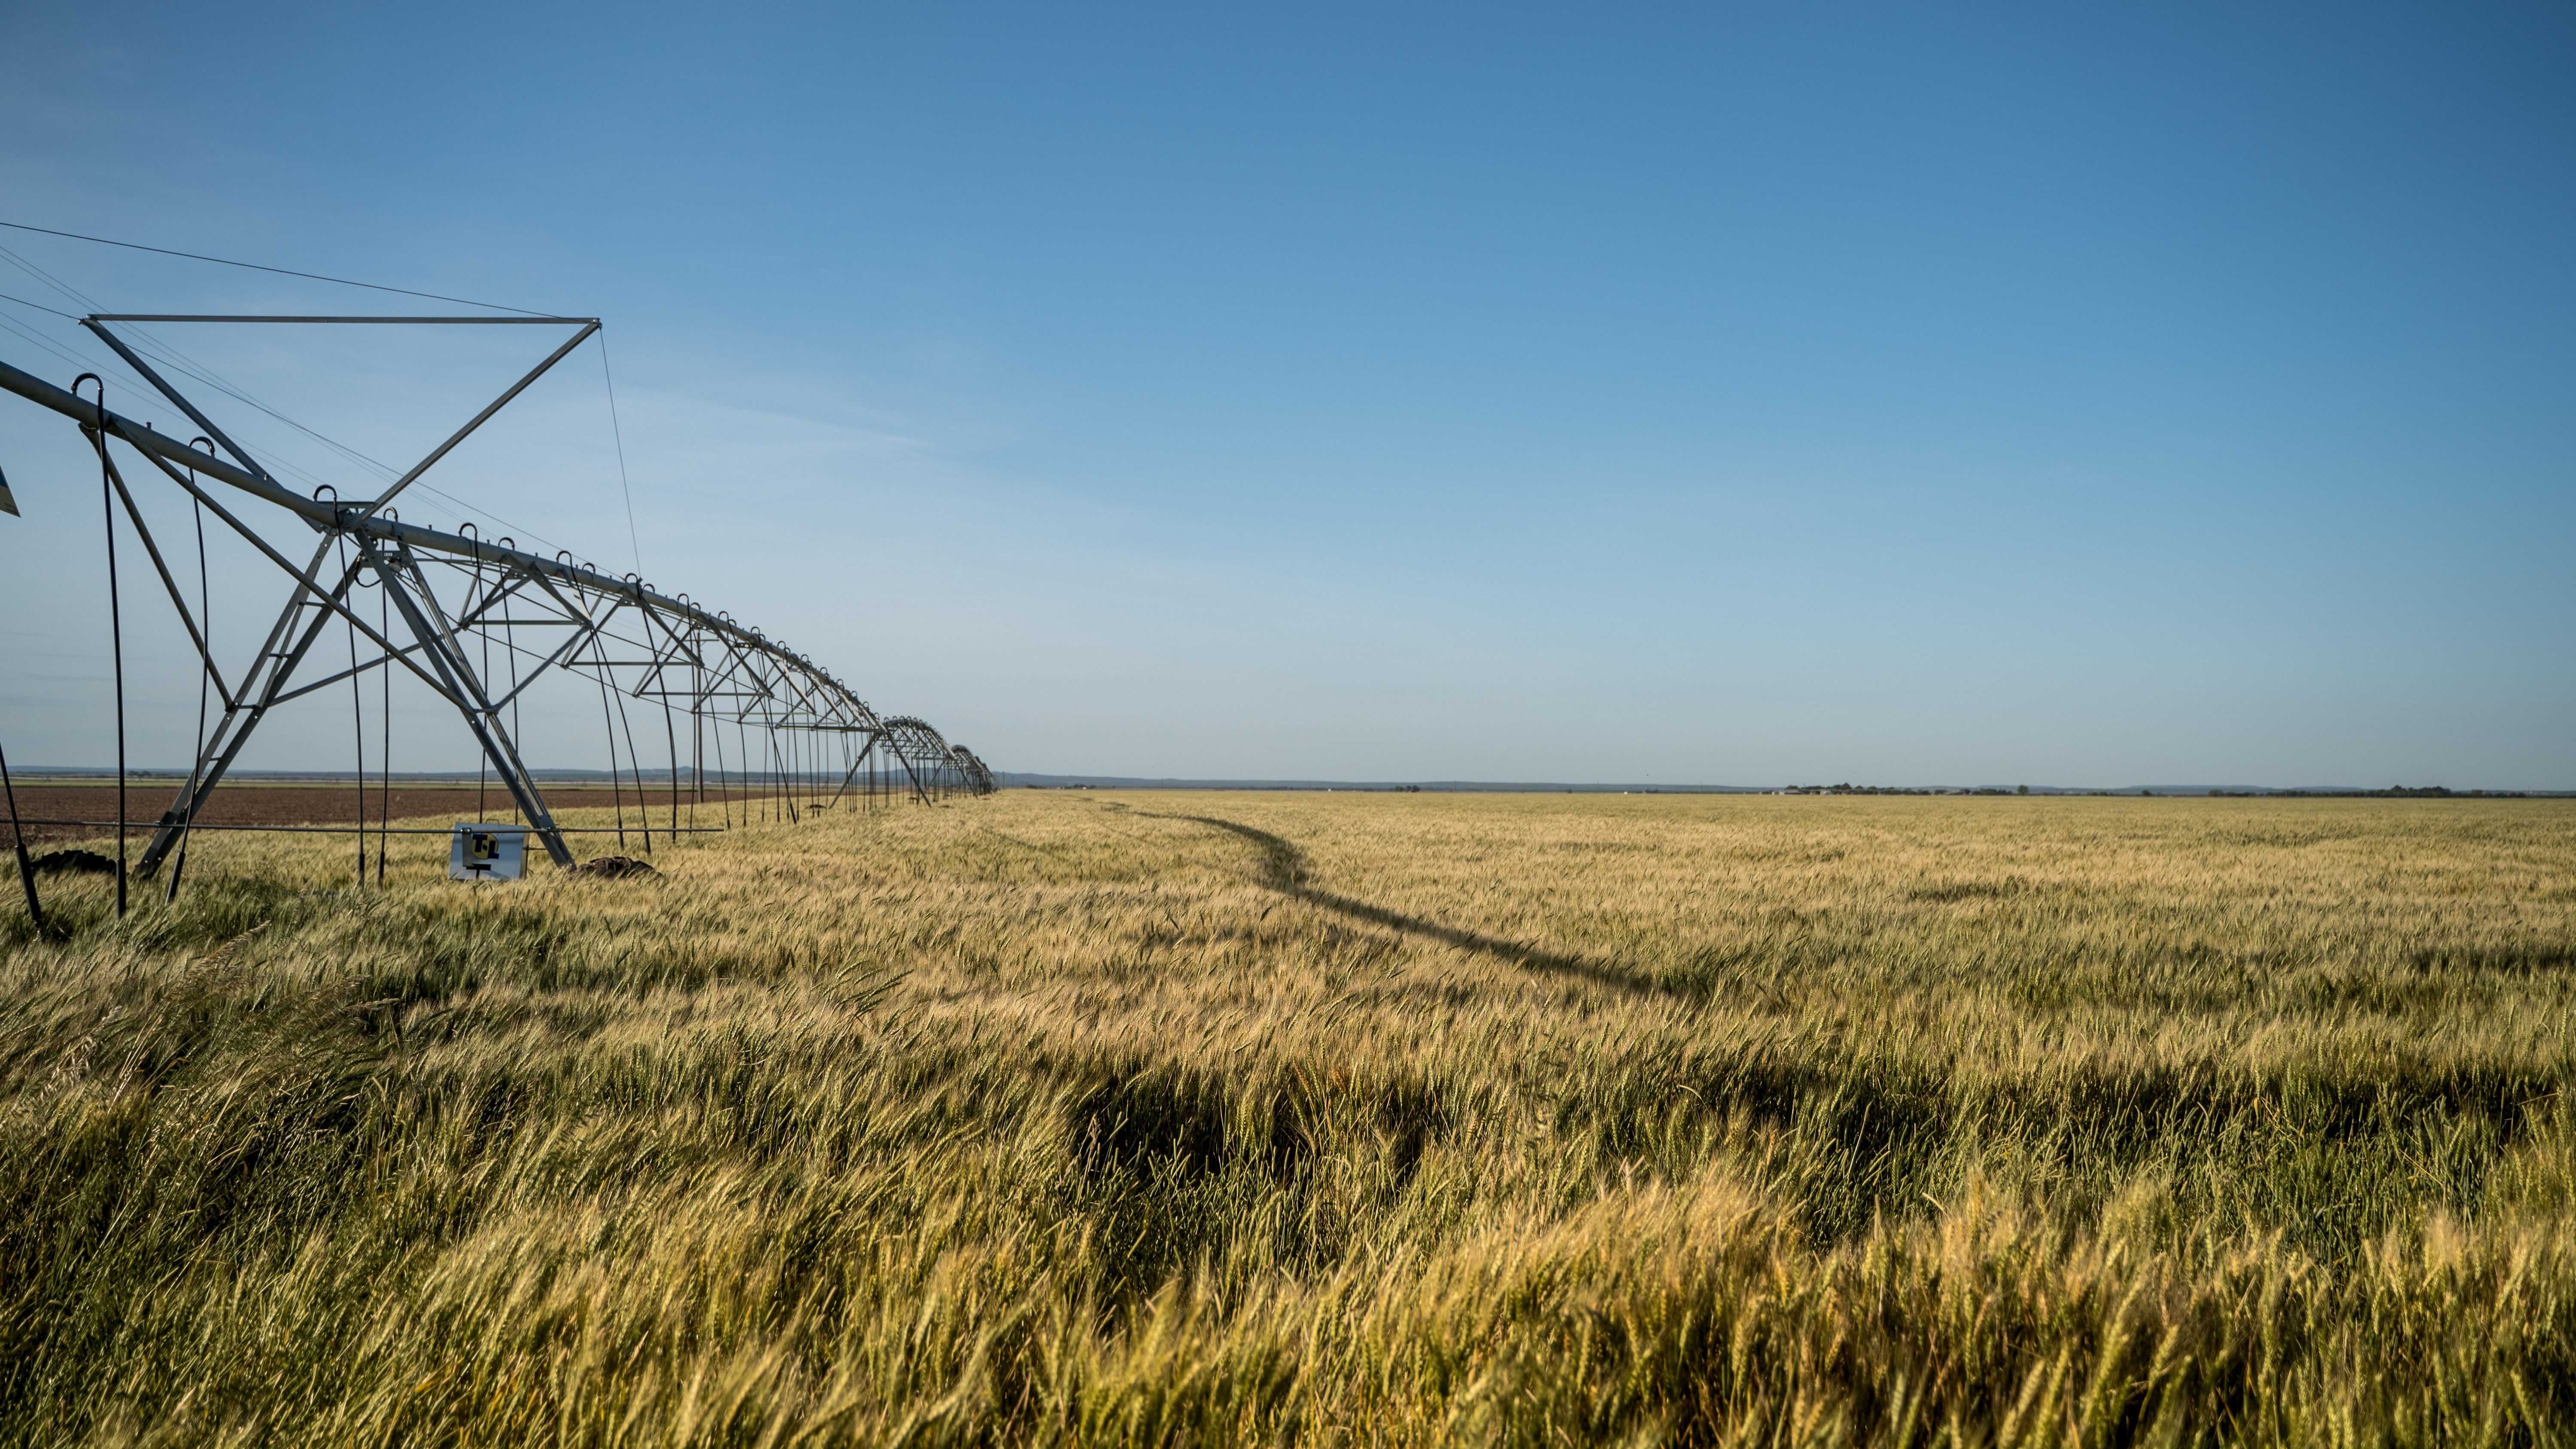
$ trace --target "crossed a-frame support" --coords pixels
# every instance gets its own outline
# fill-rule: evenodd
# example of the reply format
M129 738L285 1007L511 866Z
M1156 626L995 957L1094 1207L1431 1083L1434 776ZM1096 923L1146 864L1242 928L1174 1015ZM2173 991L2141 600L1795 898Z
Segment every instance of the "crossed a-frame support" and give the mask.
M634 606L659 632L646 644L653 658L630 662L649 667L649 672L632 693L639 697L688 697L692 716L705 714L720 700L732 721L749 722L757 708L763 730L791 729L866 736L868 742L827 805L836 803L872 751L883 745L902 770L916 797L927 804L931 797L928 783L913 760L892 748L893 722L882 720L862 701L824 675L803 676L782 666L777 659L693 622L676 630L648 600L638 596ZM667 688L667 671L688 667L697 683L688 691Z
M171 597L216 691L225 700L225 713L193 763L188 781L135 866L138 876L153 871L178 843L259 723L274 706L366 668L400 662L458 708L556 863L572 863L560 833L453 635L409 552L341 529L330 529L300 571L196 483L134 437L126 420L106 414L108 426L208 509L295 578L295 588L240 682L226 682L112 455L106 463L106 475ZM379 660L290 691L285 685L335 616L384 650ZM398 646L346 605L349 592L369 570L405 616L416 642L410 649ZM323 582L325 566L354 539L358 551L326 589ZM416 651L431 661L428 671L410 657ZM416 599L402 580L406 574L420 594Z
M297 582L251 669L194 764L189 779L137 863L137 874L150 873L168 855L215 790L260 722L277 705L368 668L401 664L459 711L493 769L555 864L568 867L574 862L561 834L491 699L408 550L361 536L335 583L324 589L321 574L336 553L346 553L346 535L326 536ZM345 621L385 651L380 659L289 690L285 686L335 617ZM347 597L363 573L371 573L405 623L414 644L399 647L347 606Z
M137 863L137 874L149 874L175 848L262 719L287 698L286 683L335 614L384 649L383 667L398 660L456 708L557 866L574 863L557 826L407 548L390 557L383 545L350 526L382 512L395 497L599 328L597 319L104 316L85 318L82 323L261 482L277 488L273 476L106 326L106 322L495 323L559 322L577 324L574 333L361 510L334 509L330 525L307 519L325 535L308 565L299 572L262 539L100 407L98 425L109 427L295 578L295 588L238 690L225 688L202 631L190 615L113 463L106 470L187 623L202 665L226 700L224 719L202 747L182 790ZM348 609L347 596L362 571L370 571L404 618L428 670ZM325 562L354 540L357 554L330 591L319 588ZM404 585L405 574L420 591L416 599Z

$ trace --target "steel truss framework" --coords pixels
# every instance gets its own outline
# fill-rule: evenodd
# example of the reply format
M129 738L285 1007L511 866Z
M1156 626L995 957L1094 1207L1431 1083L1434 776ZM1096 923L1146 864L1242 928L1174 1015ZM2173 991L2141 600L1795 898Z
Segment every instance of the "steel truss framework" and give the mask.
M840 680L795 650L682 595L665 595L634 575L610 576L561 552L548 558L472 530L448 532L400 521L394 499L487 420L600 328L598 319L519 317L237 317L95 314L81 322L205 433L191 446L117 413L70 390L0 362L0 387L72 419L92 442L105 477L185 626L222 713L134 870L147 875L171 854L267 714L294 700L376 670L400 667L458 710L493 773L557 866L574 861L519 748L515 705L548 675L582 675L598 687L614 765L621 742L639 789L652 746L649 712L641 752L624 702L641 700L662 714L660 776L667 771L674 824L684 788L705 800L711 764L720 796L743 784L776 791L782 815L802 818L794 796L840 773L838 789L804 810L896 792L924 802L993 791L993 776L977 757L913 716L882 717ZM197 321L328 324L567 325L567 340L374 499L358 501L293 493L148 364L108 324ZM290 577L289 595L253 656L227 673L138 507L109 442L120 442ZM319 537L300 562L247 524L209 483L295 515ZM333 670L323 662L332 632L347 637L349 664ZM378 621L356 605L359 589L382 590Z

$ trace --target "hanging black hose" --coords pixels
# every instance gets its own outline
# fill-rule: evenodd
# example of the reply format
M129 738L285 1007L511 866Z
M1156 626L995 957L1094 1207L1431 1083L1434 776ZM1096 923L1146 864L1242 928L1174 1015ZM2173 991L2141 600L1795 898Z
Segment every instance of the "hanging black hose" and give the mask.
M485 822L489 764L488 755L478 751L477 823ZM488 632L478 631L481 635L482 671L484 686L488 690L492 681L489 666L490 640Z
M676 747L676 736L671 707L668 701L668 691L666 683L656 694L665 720L666 746L669 761L670 791L668 826L674 840L679 826L681 786ZM658 681L662 677L658 666L653 677ZM649 585L639 584L639 590L649 589Z
M357 886L363 890L367 873L366 810L366 786L363 744L363 695L353 615L343 611L347 634L352 690L356 798ZM343 582L353 580L347 562L346 537L335 538L335 559L341 564ZM331 493L336 504L336 490L325 484L314 493L318 502L325 491Z
M202 769L209 693L213 671L210 590L205 540L203 501L192 496L197 552L200 574L200 635L202 654L195 744L187 799L194 800ZM165 891L165 905L174 904L187 861L195 820L195 809L191 809L183 825ZM211 439L201 436L191 440L191 450L202 444L210 454L214 447ZM190 473L192 484L196 474L192 466Z
M472 559L471 575L473 580L465 611L468 618L489 604L488 591L485 584L482 561L478 553ZM487 698L494 683L490 667L490 634L488 629L477 629L481 650L480 684ZM489 763L488 756L478 751L477 824L485 822ZM479 528L470 521L459 523L459 535L474 538L479 545Z
M84 429L93 443L101 464L102 498L110 604L117 749L117 865L115 877L115 910L120 920L128 911L127 829L128 825L126 727L121 638L121 608L115 545L115 526L111 470L104 433L106 418L104 381L95 373L84 373L72 383L75 397L83 380L97 384L99 427Z
M789 794L791 783L777 723L764 704L764 725L770 778L779 804L778 819L792 824L798 819L794 803Z
M616 826L620 849L625 847L621 786L617 770L616 729L610 714L609 702L608 665L600 643L598 630L595 626L588 640L594 661L598 664L603 713L603 730L609 749L609 772L612 789L612 799L617 812ZM555 556L558 562L570 567L574 562L569 550L558 550Z
M600 686L603 712L603 727L609 750L609 771L612 788L612 799L617 813L616 818L619 845L622 851L626 843L623 817L621 788L616 756L616 733L608 699L608 689L603 670Z
M511 721L510 730L512 739L525 741L521 726L518 698L520 687L518 652L515 645L515 621L506 596L501 603L501 620L504 632L504 654L510 665L511 681ZM523 825L530 823L518 806L514 792L513 813ZM502 547L515 549L514 537L503 535L498 542ZM488 648L488 634L485 641Z
M718 786L718 801L725 825L729 829L733 824L729 798L724 785L725 771L721 743L720 725L711 732L714 748L713 752Z
M29 914L36 932L42 937L47 929L43 916L31 862L25 843L14 796L14 786L9 777L5 761L5 752L0 752L0 794L5 794L11 822L16 861Z
M618 719L625 734L629 767L637 789L639 804L639 816L644 849L648 856L652 853L649 798L642 779L640 757L632 741L631 725L625 705L626 692L621 686L616 690ZM625 580L641 591L642 585L635 575L629 573Z
M625 707L625 692L620 689L615 691L616 708L618 723L625 736L628 765L637 789L639 804L639 825L645 852L650 855L653 849L650 822L649 802L641 776L640 761L632 739L631 726Z
M691 767L692 791L688 811L689 827L694 831L697 827L696 810L703 801L705 792L705 742L702 712L704 701L703 666L692 649L692 670L690 715L692 722L692 754ZM690 602L687 595L683 594L678 597L685 604Z
M379 826L376 867L376 880L379 887L384 886L390 810L390 689L394 662L389 651L382 666L382 695L380 713ZM380 609L379 635L386 640L391 638L389 611L390 583L380 572L378 582ZM397 517L393 509L386 509L386 517Z
M662 705L666 729L666 742L670 764L671 795L669 805L668 826L675 835L679 827L681 785L676 748L675 728L670 707L665 699Z
M785 748L780 752L784 767L782 781L782 799L790 823L801 823L801 812L795 797L796 778L794 761L796 738L791 732L783 742Z

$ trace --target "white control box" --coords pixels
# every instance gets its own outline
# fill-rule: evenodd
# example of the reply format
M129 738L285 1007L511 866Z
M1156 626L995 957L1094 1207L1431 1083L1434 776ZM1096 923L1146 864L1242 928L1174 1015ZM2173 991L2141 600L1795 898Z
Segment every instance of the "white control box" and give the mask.
M524 875L526 829L515 825L472 824L460 822L455 825L451 843L450 877L457 880L518 879Z

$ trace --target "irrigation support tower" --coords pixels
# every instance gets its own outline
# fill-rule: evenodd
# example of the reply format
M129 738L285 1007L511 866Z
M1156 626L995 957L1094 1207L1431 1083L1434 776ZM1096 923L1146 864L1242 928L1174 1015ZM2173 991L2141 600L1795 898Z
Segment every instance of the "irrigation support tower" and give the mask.
M993 777L980 760L915 717L881 717L848 686L801 653L683 595L666 595L635 575L611 576L562 552L548 558L500 539L403 523L393 504L410 485L601 327L598 318L515 316L225 316L194 314L93 314L78 320L203 432L193 446L127 417L66 389L0 361L0 388L72 419L94 445L103 474L185 627L222 714L201 742L186 784L159 820L134 872L149 875L179 843L266 716L286 703L378 669L400 667L457 710L492 771L557 866L574 859L511 730L512 706L541 678L557 673L587 676L604 691L661 708L674 815L686 775L703 799L711 734L722 778L723 726L766 743L766 760L737 759L734 775L794 788L822 761L848 762L841 792L867 768L919 801L992 792ZM372 499L341 499L327 486L310 497L287 488L119 336L112 324L204 322L309 325L538 325L572 329L553 351ZM289 594L254 655L228 674L144 519L109 442L121 443L289 576ZM250 526L209 483L295 516L318 537L301 562ZM349 665L332 671L315 654L334 622L351 638ZM382 590L384 629L352 600L360 588ZM626 747L641 798L643 768L629 724ZM781 748L782 734L809 741L803 750ZM496 649L509 671L490 668Z

